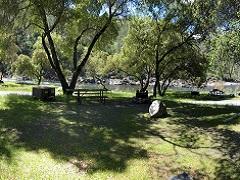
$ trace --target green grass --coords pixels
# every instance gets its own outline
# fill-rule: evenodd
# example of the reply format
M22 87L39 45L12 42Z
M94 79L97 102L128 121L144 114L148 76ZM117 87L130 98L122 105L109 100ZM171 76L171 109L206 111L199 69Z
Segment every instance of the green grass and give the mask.
M11 82L5 82L4 84L0 84L0 91L16 91L27 92L31 92L32 90L33 85L23 84L19 84Z
M4 84L0 84L0 91L5 91L20 92L32 92L32 87L34 87L38 85L30 84L17 83L11 82L5 82ZM61 89L62 88L53 85L49 85L49 86L57 88L56 89L56 91L58 94L62 94Z
M234 97L230 95L226 94L227 95L217 96L213 96L208 94L208 92L201 92L199 96L192 96L190 92L184 92L178 91L178 92L170 90L165 94L167 95L163 98L171 99L175 99L190 100L195 100L210 101L208 100L213 101L218 101L230 99L239 99L239 97Z
M188 104L174 101L170 98L165 100L168 110L169 116L162 119L150 119L148 115L148 105L132 104L130 98L132 94L112 92L105 105L94 102L85 101L82 105L77 105L76 99L59 96L55 102L42 102L26 96L11 95L0 98L0 179L128 179L167 179L173 175L186 171L197 179L238 179L240 175L239 169L240 163L240 118L230 120L240 109L236 107L210 106Z

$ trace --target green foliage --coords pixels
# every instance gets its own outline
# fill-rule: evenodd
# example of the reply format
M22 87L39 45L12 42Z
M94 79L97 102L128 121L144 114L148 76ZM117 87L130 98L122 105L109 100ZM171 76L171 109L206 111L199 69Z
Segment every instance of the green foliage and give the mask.
M170 78L188 80L196 86L201 85L206 79L206 73L208 69L208 61L204 54L203 50L201 50L196 42L194 44L192 41L192 44L187 44L178 49L175 53L172 54L169 58L172 63L168 64L167 63L167 68L175 68L171 70L168 70L168 72L174 72L174 75Z
M31 58L29 56L23 55L22 54L18 56L17 60L13 63L12 70L18 75L23 76L27 76L32 77L34 73L34 67L31 61Z
M115 63L118 68L123 71L139 80L142 87L144 81L147 81L148 77L153 75L157 70L159 73L159 81L162 81L158 91L165 91L171 81L175 79L180 79L189 80L197 86L201 84L205 79L206 72L208 63L202 52L198 47L198 39L193 38L188 42L184 42L181 38L188 35L188 33L179 31L174 23L170 23L165 20L154 21L150 18L144 17L140 18L136 17L130 21L128 34L124 40L124 45L121 52L118 56L117 60ZM160 30L165 28L167 22L168 26L166 30ZM157 68L156 61L160 64ZM158 36L160 32L162 36ZM167 54L168 51L172 53Z
M60 0L44 0L30 1L26 0L17 2L15 6L10 6L12 0L6 0L5 3L11 7L13 11L6 10L6 13L12 14L14 11L18 14L13 20L13 25L12 30L29 28L35 33L41 35L43 46L51 66L56 73L61 83L64 92L69 88L73 89L76 85L78 77L82 72L93 50L101 49L102 50L113 43L112 39L118 35L118 29L116 25L119 20L118 16L127 15L128 1L116 0L112 1L104 0L98 1L86 0L82 1ZM68 74L72 77L68 83L67 78ZM28 39L26 48L28 49ZM1 9L4 13L5 10ZM22 38L21 41L25 41ZM35 28L29 27L34 26Z
M0 5L1 3L0 9L1 13L0 14L0 30L6 31L7 32L10 28L8 27L12 27L14 23L14 19L15 19L19 12L19 10L20 4L23 2L16 0L18 1L12 0L0 0Z
M40 49L36 49L33 53L32 60L34 65L44 68L49 67L49 63L45 52L44 51Z
M34 33L28 30L29 31L21 29L17 29L16 32L16 45L18 46L19 50L18 54L23 54L28 56L32 56L32 53L34 49L34 47L33 47L37 39L38 35L37 33Z
M153 26L155 25L148 20L150 19L137 19L137 18L130 21L128 34L124 40L124 45L122 50L122 54L123 60L121 67L125 70L129 69L129 73L139 77L146 69L150 69L153 67L154 61L154 43L153 45L154 35L155 35L152 28L149 27Z
M190 78L197 75L198 79L203 79L206 66L205 58L201 52L197 53L197 46L214 30L233 26L228 19L233 19L237 22L239 3L231 0L224 1L220 0L213 1L209 0L204 1L198 0L191 1L161 0L154 0L138 1L138 6L132 1L113 0L113 1L102 0L98 1L86 0L83 1L59 0L16 1L14 5L12 0L2 0L1 15L2 24L1 31L6 32L7 22L10 23L9 29L12 29L11 33L17 33L16 39L20 54L31 56L33 52L33 45L38 35L42 35L43 39L38 40L40 46L40 41L46 44L45 49L49 54L48 59L52 67L56 72L63 87L63 89L74 88L77 81L78 76L83 73L84 65L88 64L87 71L98 76L103 76L113 64L126 72L126 71L139 79L147 79L149 75L159 76L159 81L171 78ZM0 41L0 57L6 56L1 47L5 44ZM125 21L123 17L129 15L128 10L130 10L131 18ZM70 83L66 81L66 77L72 77ZM92 62L86 63L91 56ZM172 74L177 68L179 73ZM103 55L106 51L109 55ZM236 53L230 57L236 57ZM105 68L98 68L103 65ZM238 23L234 23L236 28ZM117 41L113 41L117 36ZM192 70L198 68L196 72ZM231 14L228 10L232 10Z
M123 46L118 56L115 56L116 60L115 64L116 68L128 75L133 77L140 82L140 87L141 85L140 91L145 91L148 86L150 77L152 75L154 66L154 53L153 46L154 33L152 28L149 28L154 25L148 18L134 18L130 20L128 33L123 42Z
M111 70L111 65L110 60L111 56L106 52L97 50L95 50L92 54L88 63L86 67L87 74L93 77L101 78L107 75Z
M209 58L211 61L211 67L210 71L211 75L212 75L224 80L234 80L239 79L239 75L238 71L239 67L240 47L239 43L240 39L239 33L236 31L231 31L227 32L224 32L213 37L212 41L211 39L211 44L209 54Z
M154 44L152 48L155 52L155 73L156 81L153 94L156 96L157 91L162 94L161 89L165 90L169 85L172 79L186 79L193 75L193 72L189 66L199 67L194 64L199 64L199 60L202 59L201 64L206 64L204 58L198 58L197 63L191 63L192 59L193 58L202 56L202 52L197 53L198 49L197 46L208 36L210 32L216 28L216 24L215 21L217 17L217 2L203 1L198 0L194 1L162 1L148 0L143 2L141 7L138 12L144 16L142 17L149 17L154 24L154 26L149 25L149 28L154 28L154 37L151 42ZM204 72L207 66L203 65L198 69ZM199 73L203 78L203 73ZM192 54L187 52L195 52Z
M47 73L47 71L50 67L46 54L42 49L35 49L31 59L29 56L23 55L22 54L18 56L17 60L13 63L12 68L14 73L18 75L23 76L33 77L37 79L38 80L38 84L40 84L43 76ZM36 46L37 48L37 45Z
M118 35L115 40L111 46L110 53L120 53L121 49L123 46L124 40L128 33L129 27L129 22L128 20L125 20L121 21L118 23L117 24L119 31L118 30Z
M18 50L19 50L17 46L14 42L14 38L9 33L3 32L0 31L0 59L1 63L7 63L11 64L16 58Z

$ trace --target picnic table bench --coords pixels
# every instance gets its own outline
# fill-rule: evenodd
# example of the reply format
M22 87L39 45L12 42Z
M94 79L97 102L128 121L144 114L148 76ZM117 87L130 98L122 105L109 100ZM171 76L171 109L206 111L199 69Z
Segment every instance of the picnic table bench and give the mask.
M101 103L105 104L106 98L109 98L106 95L106 93L110 90L106 89L68 89L68 91L72 92L72 95L77 97L77 100L79 104L81 104L83 99L87 99L89 98L94 99L92 98L97 99L98 99L100 103Z

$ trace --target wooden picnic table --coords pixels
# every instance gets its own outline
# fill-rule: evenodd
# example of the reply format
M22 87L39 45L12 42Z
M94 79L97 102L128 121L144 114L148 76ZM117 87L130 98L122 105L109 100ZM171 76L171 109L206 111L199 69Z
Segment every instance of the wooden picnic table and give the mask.
M110 91L107 89L68 89L69 92L70 90L73 94L73 96L77 96L77 100L80 104L82 103L82 99L87 98L94 98L99 99L100 104L101 103L105 103L107 96L106 97L106 92Z

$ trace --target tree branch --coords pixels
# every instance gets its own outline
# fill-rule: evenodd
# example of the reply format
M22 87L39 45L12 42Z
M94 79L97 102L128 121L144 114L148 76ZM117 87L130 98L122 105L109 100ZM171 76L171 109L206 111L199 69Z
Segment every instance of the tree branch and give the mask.
M189 40L193 37L194 33L190 34L185 40L185 41L182 42L175 46L171 48L165 53L164 53L160 59L157 61L162 62L165 58L167 56L174 51L181 47L189 41L187 40Z
M63 2L61 4L61 8L58 16L57 17L57 18L52 26L49 30L51 32L54 30L59 23L61 19L62 15L64 11L64 0L60 1Z
M78 53L77 48L82 37L83 37L84 33L85 33L89 30L95 29L91 27L88 27L84 29L81 33L76 39L74 44L73 57L73 66L75 71L77 68L77 63L78 59L77 54Z
M45 51L48 57L50 63L52 67L52 68L56 70L56 68L51 56L51 54L47 46L45 41L46 35L44 32L42 35L42 44Z

